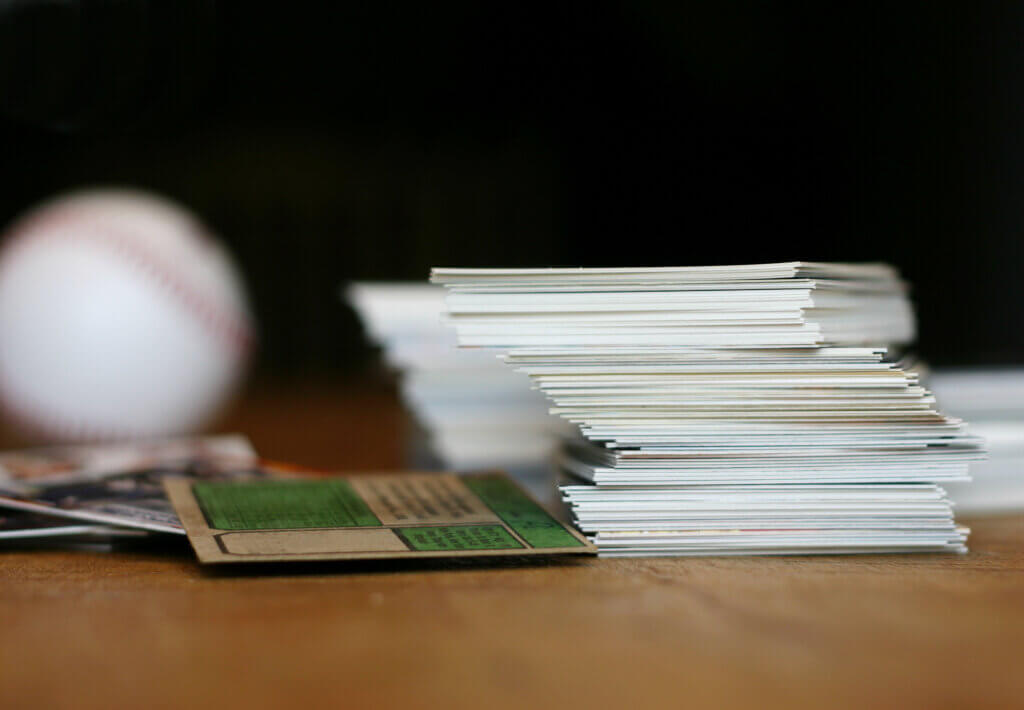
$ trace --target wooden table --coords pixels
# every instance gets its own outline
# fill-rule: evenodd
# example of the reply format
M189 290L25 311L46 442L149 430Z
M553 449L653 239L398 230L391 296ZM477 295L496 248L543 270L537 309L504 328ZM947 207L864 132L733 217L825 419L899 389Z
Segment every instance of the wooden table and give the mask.
M535 566L417 566L398 569L367 564L275 569L271 575L201 570L183 543L114 552L0 549L0 708L365 708L688 707L1010 707L1024 705L1024 516L974 521L969 556L938 555L805 558L602 560ZM395 468L401 464L400 440L406 425L392 394L338 384L258 387L223 424L246 431L265 455L314 465L353 469Z

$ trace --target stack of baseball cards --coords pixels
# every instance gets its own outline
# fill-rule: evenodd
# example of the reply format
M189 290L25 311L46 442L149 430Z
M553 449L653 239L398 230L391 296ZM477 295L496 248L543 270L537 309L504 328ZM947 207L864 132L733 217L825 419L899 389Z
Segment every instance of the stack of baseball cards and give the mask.
M559 464L571 481L561 488L576 523L606 556L631 556L965 551L967 530L957 525L944 483L969 480L969 463L984 457L980 440L966 433L962 421L942 414L905 349L915 337L915 319L905 284L894 269L884 264L831 264L796 262L758 265L665 268L433 269L432 280L447 287L447 317L463 347L492 349L550 399L550 413L574 424L579 434L565 444Z
M548 415L544 396L529 387L529 378L505 366L491 353L457 348L452 330L443 323L444 288L424 283L391 282L359 282L348 285L343 292L344 299L355 309L369 338L382 349L385 362L398 374L402 399L424 433L425 445L410 441L409 464L418 468L438 467L459 471L501 468L539 497L551 492L550 460L561 437L571 429L563 422Z

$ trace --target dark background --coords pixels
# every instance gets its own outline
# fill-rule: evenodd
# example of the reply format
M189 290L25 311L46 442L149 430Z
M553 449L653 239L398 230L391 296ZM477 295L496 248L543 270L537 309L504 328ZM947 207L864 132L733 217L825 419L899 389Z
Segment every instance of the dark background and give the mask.
M937 364L1024 361L1021 235L1024 231L1024 9L1011 3L859 3L842 10L830 3L704 2L459 3L304 3L0 0L0 223L58 191L95 184L132 185L166 194L196 210L234 250L246 275L263 331L262 372L273 374L356 369L367 360L355 319L339 302L339 284L348 279L425 279L430 266L677 265L795 260L884 260L896 263L915 284L923 356Z

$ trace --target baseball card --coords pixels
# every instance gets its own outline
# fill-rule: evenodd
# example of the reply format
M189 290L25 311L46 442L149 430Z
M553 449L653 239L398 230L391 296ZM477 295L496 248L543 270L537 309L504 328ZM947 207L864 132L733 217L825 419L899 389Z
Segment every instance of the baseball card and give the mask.
M294 480L214 481L164 480L165 488L201 563L275 562L292 561L584 554L597 553L587 539L552 516L503 474L399 473Z
M0 544L4 541L14 541L37 540L51 538L73 538L104 539L145 536L146 532L93 524L82 524L71 521L37 515L21 511L0 511Z

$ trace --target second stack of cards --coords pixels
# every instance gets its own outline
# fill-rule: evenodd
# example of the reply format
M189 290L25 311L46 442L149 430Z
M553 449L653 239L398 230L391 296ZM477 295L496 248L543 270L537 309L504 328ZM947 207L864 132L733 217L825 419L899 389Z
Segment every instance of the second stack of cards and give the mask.
M968 479L968 462L982 456L979 441L965 434L961 421L942 415L908 360L896 359L896 352L915 338L914 317L905 286L888 265L815 264L802 262L745 266L613 269L434 269L431 279L448 287L447 309L461 346L498 348L508 364L529 375L552 402L551 412L577 424L581 437L567 444L561 463L580 483L562 487L577 523L605 555L646 555L938 551L964 551L967 531L954 523L952 506L940 483Z

